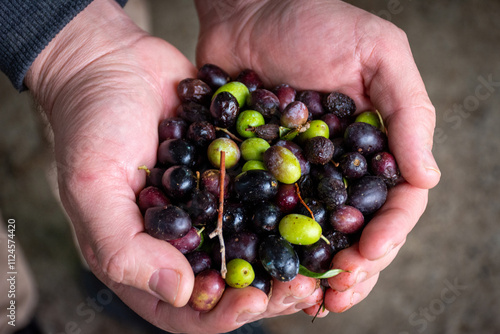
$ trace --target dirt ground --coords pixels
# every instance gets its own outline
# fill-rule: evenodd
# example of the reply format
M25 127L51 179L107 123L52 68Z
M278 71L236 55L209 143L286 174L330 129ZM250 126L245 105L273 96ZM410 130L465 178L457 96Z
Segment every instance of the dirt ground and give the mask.
M358 0L349 2L390 20L407 33L415 59L437 112L434 153L442 172L441 183L430 192L428 207L394 262L382 272L375 288L363 302L342 314L332 314L311 324L311 317L301 314L262 321L269 334L302 333L312 330L322 333L442 333L500 333L500 291L499 287L500 267L497 256L500 252L499 206L500 140L500 2L491 0L437 0L430 2L406 0ZM5 218L15 218L18 225L18 240L22 244L37 282L40 298L37 317L42 328L48 333L64 333L70 323L83 333L154 333L134 326L126 320L112 316L105 312L95 312L95 317L81 316L88 298L82 287L82 273L66 218L48 185L46 173L51 167L52 156L45 135L47 130L26 93L17 94L3 74L0 78L0 153L3 159L0 169L0 207ZM193 60L198 27L193 2L184 0L151 0L153 34L168 40ZM95 296L107 301L99 287L94 287ZM254 327L239 333L254 333Z

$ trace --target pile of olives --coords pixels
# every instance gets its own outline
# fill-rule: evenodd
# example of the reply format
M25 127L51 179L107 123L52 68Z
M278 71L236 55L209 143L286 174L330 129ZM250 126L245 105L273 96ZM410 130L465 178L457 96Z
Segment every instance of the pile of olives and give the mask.
M212 63L200 67L196 78L186 78L179 83L177 90L181 102L174 116L161 121L158 128L159 140L157 163L153 168L141 167L147 171L146 187L138 194L137 203L144 216L145 231L154 237L170 243L186 256L195 273L195 285L189 305L195 310L208 311L216 305L227 285L234 288L257 287L269 295L273 280L290 281L300 274L324 280L342 271L331 267L333 255L356 242L363 228L386 200L388 189L401 180L396 161L388 149L387 138L381 117L375 110L356 114L356 105L350 97L339 92L298 91L286 83L268 90L254 70L244 70L233 80L224 70Z

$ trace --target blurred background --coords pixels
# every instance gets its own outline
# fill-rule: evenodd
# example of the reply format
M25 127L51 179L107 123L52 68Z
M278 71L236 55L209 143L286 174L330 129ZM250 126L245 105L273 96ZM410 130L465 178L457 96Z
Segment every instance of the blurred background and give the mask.
M312 330L324 333L388 333L395 334L418 333L500 333L500 264L497 257L500 252L500 181L500 130L500 2L492 0L439 0L422 2L409 0L358 0L349 2L393 22L407 33L415 59L437 112L434 153L442 172L441 184L430 191L428 207L394 262L381 273L378 284L364 301L342 314L332 314L311 324L311 318L302 314L265 320L261 322L270 334L295 334ZM46 175L52 170L52 158L45 125L27 93L19 94L13 89L5 76L0 75L0 152L3 161L0 166L0 206L4 219L13 218L17 223L16 239L22 246L37 283L40 299L37 315L41 327L48 333L64 333L70 323L83 333L149 333L100 309L93 318L81 316L82 304L86 306L88 295L83 291L80 265L66 218L50 188ZM198 30L198 24L193 2L185 0L150 0L148 9L152 16L152 33L172 43L193 61ZM131 1L128 11L139 11ZM252 333L252 326L239 333Z

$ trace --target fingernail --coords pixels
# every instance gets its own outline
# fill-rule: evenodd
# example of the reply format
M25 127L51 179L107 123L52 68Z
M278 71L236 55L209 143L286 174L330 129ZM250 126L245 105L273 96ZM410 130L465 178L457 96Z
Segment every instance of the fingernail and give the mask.
M434 172L441 176L441 173L438 167L431 150L430 149L426 149L424 152L424 167L426 170Z
M163 300L173 305L175 302L178 292L180 279L180 275L177 271L169 269L157 269L152 275L149 281L149 286L151 290L155 293Z
M298 301L298 299L293 296L289 296L285 298L284 297L283 304L287 305L285 304L290 304L294 303Z
M356 304L360 301L361 297L360 293L356 292L354 292L351 297L351 306L352 306Z
M426 170L429 171L433 172L439 175L440 178L441 174L441 173L439 169L434 167L425 167Z
M301 303L299 303L295 305L295 309L300 310L306 309L315 305L317 304Z
M386 256L390 253L397 247L402 243L392 243L388 245L386 250L384 254L378 258L380 259Z
M258 317L261 313L243 312L244 313L239 314L236 320L237 323L239 324L243 324L248 322Z
M367 276L367 272L363 271L362 271L358 273L356 277L356 281L355 284L357 284L364 281L365 280Z

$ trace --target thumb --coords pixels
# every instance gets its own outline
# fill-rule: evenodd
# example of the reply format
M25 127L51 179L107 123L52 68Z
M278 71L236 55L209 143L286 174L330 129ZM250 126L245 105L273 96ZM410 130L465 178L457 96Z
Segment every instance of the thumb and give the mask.
M403 177L414 186L427 189L434 187L439 181L441 174L432 153L433 136L435 124L435 110L428 96L423 82L412 56L408 42L404 33L396 29L392 29L389 36L379 41L366 61L364 71L364 77L372 103L381 113L386 123L390 147L396 158Z
M190 264L180 252L166 241L153 238L144 231L143 218L136 203L133 191L129 188L127 196L115 186L113 196L95 186L79 184L86 189L94 189L92 197L86 197L85 201L80 200L78 212L71 210L70 215L75 224L75 230L85 258L93 272L104 282L112 282L136 288L149 293L158 298L176 307L181 307L186 305L191 295L194 283L194 276Z
M176 307L185 306L190 298L194 282L193 272L185 257L176 249L167 242L153 238L142 231L131 238L118 239L108 245L108 249L119 249L119 251L112 251L101 255L98 264L101 272L114 282L136 288L145 291L162 300Z

